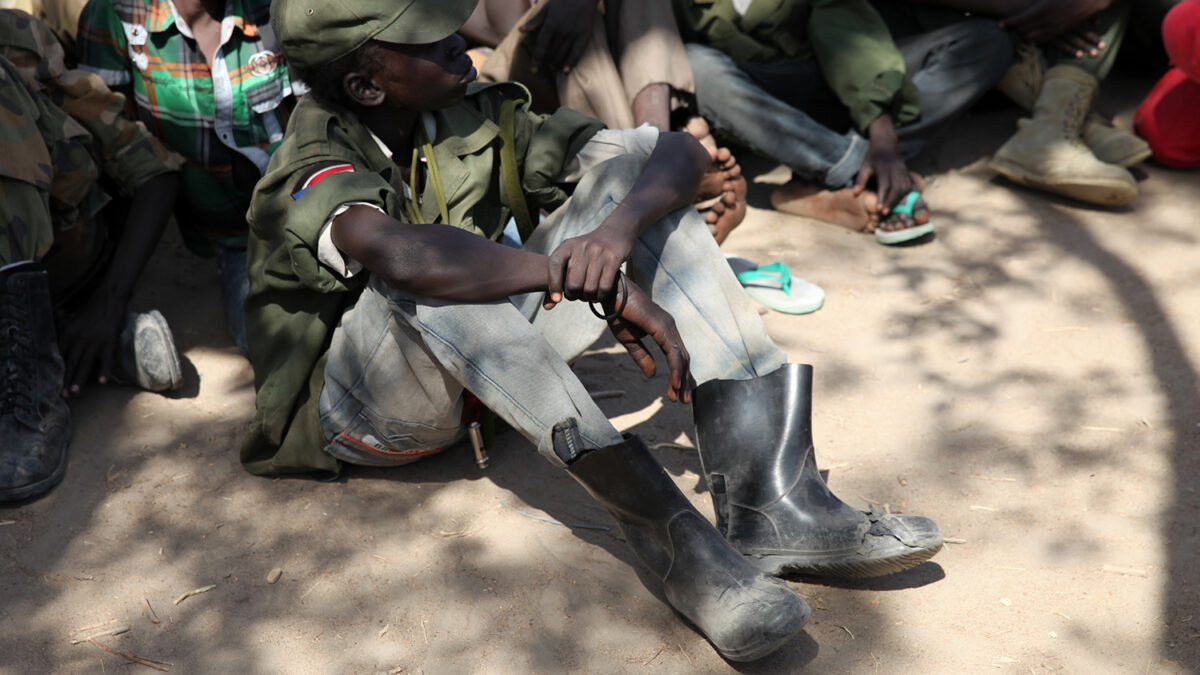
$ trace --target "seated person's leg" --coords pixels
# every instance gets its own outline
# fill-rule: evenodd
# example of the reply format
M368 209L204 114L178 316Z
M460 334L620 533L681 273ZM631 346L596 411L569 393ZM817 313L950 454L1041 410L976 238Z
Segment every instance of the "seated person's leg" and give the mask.
M1012 43L993 20L966 20L933 31L897 40L897 46L904 58L908 75L920 93L921 114L918 119L898 127L897 131L905 158L910 159L919 154L933 134L963 113L1001 78L1012 61Z
M919 516L865 516L838 500L820 481L811 450L811 437L797 430L806 429L811 407L811 367L786 364L786 356L775 344L692 209L681 209L665 217L642 234L627 267L629 277L670 313L691 354L691 369L697 383L695 417L702 461L719 516L717 527L764 571L778 573L790 570L835 577L879 575L907 569L933 556L943 544L935 523ZM539 228L527 246L536 252L550 251L562 240L582 234L597 226L627 193L645 164L641 158L623 157L605 162L581 181L572 200ZM577 354L587 347L594 333L573 328L589 321L598 328L603 325L580 307L561 306L549 311L540 310L540 296L528 295L517 302L549 339L574 332L577 339L556 343L561 355ZM730 505L763 504L754 517ZM787 466L787 476L771 475L772 467ZM804 485L779 491L767 485ZM766 505L788 503L787 509ZM556 315L565 309L578 313Z
M353 308L345 313L331 345L321 400L322 424L330 443L326 450L340 459L356 464L385 465L402 464L450 445L461 437L460 402L464 387L537 446L540 452L554 463L559 463L552 447L551 428L568 419L575 419L586 448L597 448L620 443L622 439L553 346L510 302L466 304L411 297L374 279ZM587 345L596 340L603 324L588 326Z
M801 193L791 189L777 192L771 201L782 210L864 231L872 231L877 221L875 196L866 192L856 196L850 189L868 150L867 141L855 132L839 134L777 96L787 90L808 90L809 86L793 83L794 87L764 87L763 81L786 81L801 64L778 66L753 64L755 78L732 58L715 49L697 44L687 44L687 53L697 84L697 99L700 113L719 132L763 155L787 165L804 185ZM806 71L803 82L811 83L814 76L820 81L819 69L813 64L810 72Z
M692 376L700 383L715 378L744 379L771 372L786 362L786 355L771 341L758 315L695 210L687 207L673 212L642 233L626 267L628 277L671 314L691 356ZM612 212L632 187L645 165L645 158L626 156L605 161L580 181L571 200L537 228L525 248L545 255L555 250L562 241L592 231ZM584 351L605 328L580 302L542 310L540 294L531 294L515 299L524 314L535 323L568 361ZM591 327L588 331L576 332L580 323Z
M5 440L0 445L0 502L17 501L40 495L62 480L66 463L65 455L70 438L70 414L62 395L64 364L58 348L47 272L35 261L52 245L53 233L46 192L27 182L6 177L0 179L0 432Z
M1148 156L1149 148L1132 134L1118 132L1090 111L1100 88L1096 74L1106 75L1124 32L1128 7L1118 6L1096 15L1101 22L1095 26L1104 41L1104 48L1094 56L1077 57L1050 46L1046 54L1050 67L1042 73L1040 54L1025 47L1018 49L1021 59L1000 82L1000 89L1031 110L1031 118L1020 121L1018 132L996 151L990 163L992 169L1019 184L1060 194L1086 202L1109 206L1128 204L1137 198L1138 183L1123 165L1140 161Z

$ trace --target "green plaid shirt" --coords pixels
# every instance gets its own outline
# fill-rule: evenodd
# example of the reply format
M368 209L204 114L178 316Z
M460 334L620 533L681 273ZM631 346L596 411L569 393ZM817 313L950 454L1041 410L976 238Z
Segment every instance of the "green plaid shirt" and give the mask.
M78 35L79 67L97 74L112 87L132 87L138 118L165 143L188 160L183 173L184 183L176 213L188 245L199 254L213 254L216 242L245 236L245 217L253 187L266 168L271 154L280 141L294 100L287 69L269 23L268 0L227 0L221 31L221 43L210 67L186 23L180 19L171 0L91 0L81 15Z

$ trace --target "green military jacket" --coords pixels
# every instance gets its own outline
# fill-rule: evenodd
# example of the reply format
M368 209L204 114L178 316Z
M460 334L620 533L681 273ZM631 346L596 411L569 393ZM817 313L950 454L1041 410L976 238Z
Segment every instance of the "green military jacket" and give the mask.
M337 475L340 464L324 452L326 440L319 421L318 402L324 383L324 362L332 335L342 313L352 304L366 283L367 272L346 279L324 266L318 259L318 239L328 217L344 202L365 202L376 206L398 220L405 221L402 169L380 149L369 130L351 112L304 97L295 110L284 138L254 193L248 217L250 228L248 270L251 288L245 306L250 357L255 373L257 411L240 456L246 469L255 474L314 472ZM553 182L602 124L567 108L546 117L529 112L529 93L518 84L471 84L463 103L432 113L436 126L433 147L452 225L498 240L511 214L501 174L499 117L502 104L509 99L519 99L513 126L515 152L521 184L530 211L557 209L569 196L568 187ZM438 219L438 204L429 180L420 204L426 223ZM313 183L314 169L333 169Z
M771 63L816 59L828 84L848 110L856 130L864 133L871 122L887 112L898 125L917 119L920 111L918 91L906 75L904 62L883 20L868 0L752 0L744 15L739 15L732 0L672 0L683 40L713 47L740 61Z

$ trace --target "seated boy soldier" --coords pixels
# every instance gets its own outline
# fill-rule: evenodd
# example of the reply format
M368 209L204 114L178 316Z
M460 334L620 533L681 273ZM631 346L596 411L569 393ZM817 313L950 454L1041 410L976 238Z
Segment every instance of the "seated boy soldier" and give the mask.
M160 313L129 313L128 304L138 279L166 224L179 185L178 158L172 158L144 127L123 117L124 97L113 92L96 76L68 66L64 48L48 27L22 11L0 9L0 237L0 439L0 502L24 500L46 492L63 478L70 435L69 408L63 399L89 382L119 379L152 390L175 389L183 383L180 364L170 329Z
M697 626L726 659L753 660L775 650L801 629L811 612L800 597L767 574L800 572L831 577L871 576L905 569L931 557L943 544L935 523L919 516L862 514L832 496L817 472L809 432L811 367L790 364L769 337L698 213L690 205L710 157L687 133L603 130L599 123L567 108L545 116L530 113L525 89L510 83L476 85L464 40L454 32L470 15L476 0L336 0L321 4L276 0L271 20L287 59L312 90L299 104L252 202L247 322L258 409L241 457L252 473L338 471L341 463L394 467L438 451L461 439L462 397L468 390L537 446L544 458L564 469L614 516L635 554L662 583L667 601ZM702 464L720 520L716 529L693 508L639 439L614 429L567 364L600 336L606 324L648 377L655 372L654 358L639 340L648 334L667 356L668 399L694 403ZM520 225L523 249L496 244L512 212ZM535 228L529 215L543 209L551 215Z

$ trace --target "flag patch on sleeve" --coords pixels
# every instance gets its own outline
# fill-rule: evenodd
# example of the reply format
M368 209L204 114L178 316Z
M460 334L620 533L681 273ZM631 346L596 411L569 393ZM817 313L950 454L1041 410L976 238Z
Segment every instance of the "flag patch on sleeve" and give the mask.
M298 185L296 190L291 195L293 200L297 200L308 190L313 186L332 175L345 172L354 172L353 165L346 163L336 163L319 167L310 175Z

